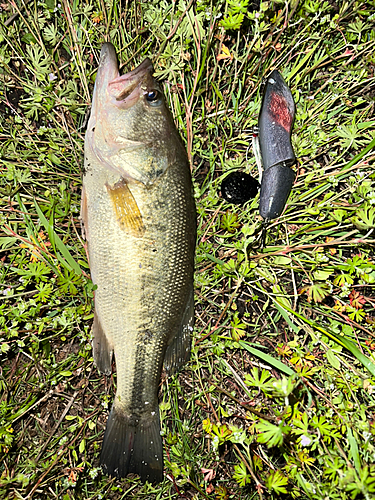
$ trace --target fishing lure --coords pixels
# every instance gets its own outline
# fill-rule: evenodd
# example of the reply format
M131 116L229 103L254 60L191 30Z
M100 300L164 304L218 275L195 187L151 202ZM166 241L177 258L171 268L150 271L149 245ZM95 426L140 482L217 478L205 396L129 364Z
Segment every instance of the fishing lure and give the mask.
M259 143L263 167L259 206L259 211L266 225L269 220L276 218L282 213L291 190L295 177L295 172L291 167L295 164L296 160L291 141L291 136L295 113L295 104L289 88L278 71L274 70L267 79L265 87L258 125Z
M264 246L267 226L270 220L279 216L283 211L295 179L295 172L292 167L296 163L296 159L291 142L292 129L295 116L295 104L290 90L279 72L275 69L269 76L265 82L261 109L258 122L258 126L253 128L252 141L253 150L259 173L260 191L259 212L264 220L261 241L261 246ZM222 195L229 203L242 204L255 196L259 186L258 182L248 174L241 172L233 172L223 182L221 186Z

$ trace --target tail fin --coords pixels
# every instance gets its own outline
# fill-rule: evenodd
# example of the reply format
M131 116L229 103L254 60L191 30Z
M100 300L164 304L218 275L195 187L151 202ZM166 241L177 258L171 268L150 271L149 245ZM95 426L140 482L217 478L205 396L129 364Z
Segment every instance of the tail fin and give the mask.
M124 477L131 472L139 474L142 482L161 482L163 479L163 448L160 433L160 423L159 408L150 408L151 412L141 417L138 422L131 418L125 413L113 406L108 419L102 447L101 457L100 461L104 472L111 476Z

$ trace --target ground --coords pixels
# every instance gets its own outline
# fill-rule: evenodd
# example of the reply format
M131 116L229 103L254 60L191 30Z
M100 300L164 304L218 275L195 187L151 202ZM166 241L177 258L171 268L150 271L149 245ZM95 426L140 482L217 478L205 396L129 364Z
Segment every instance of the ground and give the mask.
M174 2L162 1L41 2L17 0L1 4L0 51L1 224L0 249L0 371L0 498L9 499L244 499L289 498L314 499L371 499L375 493L375 385L374 244L375 210L374 137L375 1L260 1L243 0ZM93 362L90 339L93 310L93 291L79 220L83 143L102 41L114 42L124 72L132 69L147 56L151 58L188 153L193 175L198 218L195 288L196 318L191 360L178 376L160 379L160 408L165 457L165 481L160 485L141 484L137 476L110 481L99 469L99 453L117 376L100 376ZM252 145L252 131L259 118L262 82L274 68L279 70L290 88L297 106L292 139L298 161L295 182L283 214L269 224L263 249L261 245L262 222L258 212L259 195L242 206L228 204L220 195L221 182L233 171L243 171L259 178Z

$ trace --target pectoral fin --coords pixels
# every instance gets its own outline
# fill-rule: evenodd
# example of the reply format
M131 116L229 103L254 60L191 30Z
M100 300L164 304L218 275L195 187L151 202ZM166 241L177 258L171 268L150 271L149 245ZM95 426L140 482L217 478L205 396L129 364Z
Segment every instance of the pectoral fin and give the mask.
M193 330L194 320L194 303L193 288L190 293L182 320L181 324L172 341L167 349L164 360L164 366L169 375L176 373L190 358L191 342L191 335Z
M87 199L85 189L86 188L82 187L81 202L80 221L82 238L88 240L88 230L87 211Z
M121 229L133 236L140 237L144 234L145 228L143 222L141 213L134 197L130 190L126 181L125 180L121 180L112 187L106 184L107 189L112 201L114 210L116 215L116 219Z

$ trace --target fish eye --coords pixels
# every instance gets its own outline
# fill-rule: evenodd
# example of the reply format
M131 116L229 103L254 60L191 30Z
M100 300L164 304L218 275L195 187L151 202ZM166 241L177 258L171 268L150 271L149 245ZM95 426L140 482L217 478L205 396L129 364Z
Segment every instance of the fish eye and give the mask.
M147 101L150 105L155 106L160 105L161 103L161 93L157 90L149 90L145 95Z

